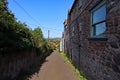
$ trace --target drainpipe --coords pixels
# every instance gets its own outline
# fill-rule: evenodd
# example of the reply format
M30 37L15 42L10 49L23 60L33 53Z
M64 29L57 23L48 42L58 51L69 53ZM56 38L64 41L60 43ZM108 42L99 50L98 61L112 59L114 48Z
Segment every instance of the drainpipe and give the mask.
M78 27L77 31L78 29L78 35L79 45L78 43L79 52L78 57L79 55L79 60L78 63L79 61L78 68L80 71L80 50L81 46L80 41L80 33L79 26L78 19L76 19L77 29Z

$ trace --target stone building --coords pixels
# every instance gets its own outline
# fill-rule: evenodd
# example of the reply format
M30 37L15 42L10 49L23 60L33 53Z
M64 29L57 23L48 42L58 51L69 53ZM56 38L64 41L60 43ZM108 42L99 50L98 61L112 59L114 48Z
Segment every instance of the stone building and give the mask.
M68 23L67 19L65 19L64 24L64 53L65 51L66 55L69 55L69 29L67 23L68 25Z
M68 47L65 47L68 49L68 53L67 53L69 58L72 62L78 69L82 70L85 75L87 76L88 80L119 80L120 78L120 0L74 0L74 2L69 12L68 11L67 23L67 27L69 31L67 35L69 35L68 41L67 39L65 42L65 44L69 43ZM67 33L67 30L65 30L65 33Z
M60 41L60 51L63 52L64 52L64 32L62 32L62 37Z
M60 40L60 52L62 52L62 37Z

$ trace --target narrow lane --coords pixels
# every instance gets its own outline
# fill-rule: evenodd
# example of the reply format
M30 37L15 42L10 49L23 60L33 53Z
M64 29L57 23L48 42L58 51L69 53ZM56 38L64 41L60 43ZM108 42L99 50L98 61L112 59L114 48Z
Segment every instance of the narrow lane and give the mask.
M79 80L78 76L77 75L70 66L69 63L65 62L61 56L58 52L53 52L50 56L46 58L46 62L44 63L40 69L39 73L37 73L31 76L32 77L28 80Z

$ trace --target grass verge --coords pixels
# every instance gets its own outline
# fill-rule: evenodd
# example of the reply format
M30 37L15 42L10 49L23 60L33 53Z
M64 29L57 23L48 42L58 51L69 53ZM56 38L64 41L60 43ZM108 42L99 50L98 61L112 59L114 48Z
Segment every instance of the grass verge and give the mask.
M66 55L67 54L61 53L60 54L62 55L63 59L69 63L71 67L76 73L79 77L79 80L87 80L87 79L83 74L82 72L75 68L75 67L69 60Z

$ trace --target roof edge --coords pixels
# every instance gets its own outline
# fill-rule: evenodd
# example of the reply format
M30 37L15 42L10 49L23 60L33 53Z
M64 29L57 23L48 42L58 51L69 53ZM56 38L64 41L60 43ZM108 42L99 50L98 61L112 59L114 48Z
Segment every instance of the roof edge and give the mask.
M74 0L73 4L69 13L68 14L70 15L74 7L76 2L78 1L76 0Z

